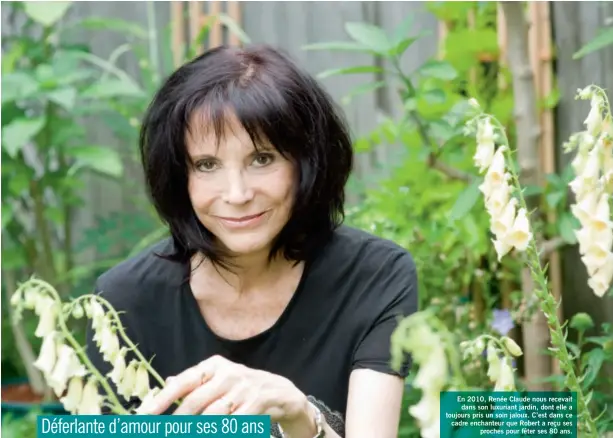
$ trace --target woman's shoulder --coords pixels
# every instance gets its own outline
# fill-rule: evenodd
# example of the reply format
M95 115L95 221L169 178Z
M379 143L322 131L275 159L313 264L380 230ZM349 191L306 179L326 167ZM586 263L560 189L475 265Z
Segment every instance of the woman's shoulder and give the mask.
M331 240L324 257L339 262L346 260L352 262L348 265L357 270L378 271L392 271L396 269L415 271L415 264L411 251L390 240L373 234L361 229L346 225L342 225L335 232Z
M183 271L182 265L165 257L173 250L172 238L165 238L127 258L101 274L96 280L95 291L109 301L112 305L122 308L140 306L146 301L154 300L170 289L175 289L182 279L181 275Z
M349 295L362 303L373 302L384 304L401 300L407 300L407 306L411 306L416 299L418 283L416 266L413 256L409 250L390 240L375 235L363 230L344 225L338 228L315 264L316 277L323 283L339 285L334 295Z

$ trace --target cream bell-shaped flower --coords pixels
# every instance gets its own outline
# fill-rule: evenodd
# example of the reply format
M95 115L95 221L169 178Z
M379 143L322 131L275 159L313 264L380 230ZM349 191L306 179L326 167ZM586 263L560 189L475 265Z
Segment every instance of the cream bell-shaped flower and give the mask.
M38 359L32 364L46 376L49 376L52 372L56 364L57 358L58 344L56 338L57 332L54 331L47 334L43 339Z
M135 378L135 383L133 391L133 395L141 399L142 399L151 391L149 379L149 374L144 364L140 363L137 368Z
M473 158L475 164L478 168L480 173L489 167L492 161L494 155L495 145L493 141L487 141L482 143L478 143L475 154Z
M98 388L95 379L89 378L83 388L83 393L80 405L78 410L78 414L83 415L101 415L101 407L103 400L99 393Z
M586 267L588 272L588 275L593 276L596 272L599 269L606 263L611 253L610 246L606 247L601 244L602 243L595 241L591 241L587 251L581 258L582 261Z
M475 165L479 168L479 172L482 172L491 165L495 150L494 133L494 129L489 119L485 119L482 123L479 124L476 137L477 145L475 154L473 158Z
M95 336L97 343L105 361L113 363L120 350L120 345L118 336L112 329L110 320L105 320L101 325L99 330Z
M507 148L504 146L500 146L496 150L492 159L491 165L486 173L485 178L487 182L487 187L492 189L501 184L507 181L507 177L505 167L505 163L504 152Z
M118 392L122 396L127 400L131 399L134 393L136 382L136 374L138 363L136 360L132 360L127 366L121 381L117 386Z
M511 354L516 357L520 357L523 353L521 349L517 343L511 338L508 337L508 336L504 336L502 340L505 347L509 352Z
M87 372L81 363L74 349L66 344L60 344L58 351L58 360L48 380L50 385L58 397L62 395L66 388L66 385L70 378L74 376L84 376Z
M587 227L590 222L590 218L595 214L598 203L599 191L593 190L581 197L578 203L571 205L571 211L573 214L579 221L583 227Z
M591 108L586 119L585 119L584 123L586 126L586 131L591 135L595 135L601 130L603 121L601 109L602 98L598 95L594 94L591 99Z
M59 308L55 300L47 295L42 295L36 303L35 312L39 317L39 321L35 333L35 337L44 338L49 333L55 331L57 318L59 310Z
M591 221L590 226L597 232L602 232L608 230L612 228L613 224L610 219L609 196L608 194L603 192L600 196L593 215L591 215L590 220Z
M422 438L440 438L440 397L438 389L437 391L427 391L422 394L422 397L418 403L409 407L409 413L416 419L420 429Z
M80 405L83 394L83 381L81 377L77 376L71 378L68 384L68 389L66 395L59 400L63 405L66 410L72 414L76 414Z
M36 309L37 304L42 295L38 288L29 288L25 290L23 300L23 306L27 309L33 310Z
M116 356L115 360L113 362L113 367L111 371L107 374L115 385L119 385L124 377L126 369L125 357L126 357L127 350L124 346Z
M578 175L582 174L585 169L586 165L587 165L588 157L587 151L583 152L579 151L575 156L571 162L571 166L573 169L576 175Z
M508 357L505 357L500 364L500 372L499 377L495 385L494 391L511 391L515 390L515 383L514 372Z
M491 230L498 239L502 238L511 231L515 220L517 200L514 198L509 200L509 201L500 213L499 215L492 217L491 224Z
M421 364L418 372L414 381L414 386L419 388L425 391L432 387L436 388L444 386L448 376L447 359L444 350L438 343L433 349L428 357L428 359Z
M486 209L491 216L497 216L501 215L511 198L511 188L508 183L504 182L495 189L490 191L490 196L485 199L485 203Z
M591 188L596 187L600 177L601 166L600 161L600 152L598 148L594 147L588 154L586 164L584 169L580 176L583 182L583 184Z
M479 123L476 135L476 139L477 143L494 142L495 139L494 134L494 128L489 118L485 118Z
M501 363L500 359L498 355L498 351L493 341L489 341L487 349L487 356L488 368L487 375L491 382L495 382L499 379L500 373Z
M96 332L102 327L105 321L106 316L104 310L102 306L96 299L92 298L90 301L89 312L90 310L90 316L92 320L92 329Z
M531 231L526 209L520 207L512 227L509 233L505 235L504 240L510 245L514 247L519 251L525 251L532 237Z
M602 265L591 277L588 281L588 285L594 292L598 297L603 297L605 293L609 290L613 276L613 254L609 253L605 261Z

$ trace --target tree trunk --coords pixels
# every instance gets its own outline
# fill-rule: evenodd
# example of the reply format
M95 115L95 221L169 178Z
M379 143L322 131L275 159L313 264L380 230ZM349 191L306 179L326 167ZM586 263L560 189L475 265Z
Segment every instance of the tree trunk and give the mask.
M530 60L528 34L529 24L526 19L525 3L521 2L501 2L508 33L508 59L513 81L515 117L517 137L517 158L519 166L520 181L523 186L540 184L539 165L539 149L540 128L537 110L537 95ZM552 386L541 381L551 375L551 359L546 353L550 342L549 332L545 317L541 312L535 312L534 316L523 327L523 343L526 384L529 390L550 390ZM525 298L529 299L533 293L534 286L529 269L525 268L522 272L522 288ZM536 206L534 199L526 198L529 210L533 210Z

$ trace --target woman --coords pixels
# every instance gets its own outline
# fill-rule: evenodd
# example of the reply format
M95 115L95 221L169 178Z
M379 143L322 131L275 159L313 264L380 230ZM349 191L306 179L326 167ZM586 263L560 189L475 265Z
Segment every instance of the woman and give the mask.
M122 313L128 334L168 384L151 402L140 406L139 413L209 414L270 414L278 436L300 437L396 438L402 395L409 359L399 371L390 366L390 338L399 318L417 311L417 278L411 254L395 244L342 224L345 185L352 168L352 144L346 127L329 97L311 77L294 65L285 54L266 46L246 48L221 47L209 51L174 72L157 93L144 119L140 144L146 182L154 206L171 231L171 237L101 275L96 289ZM97 352L89 330L89 355L103 372L110 369ZM183 399L179 408L172 402Z

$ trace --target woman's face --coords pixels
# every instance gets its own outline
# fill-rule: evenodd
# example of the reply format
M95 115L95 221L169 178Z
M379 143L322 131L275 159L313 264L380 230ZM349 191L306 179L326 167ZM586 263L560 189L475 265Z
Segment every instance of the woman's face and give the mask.
M293 203L294 171L293 165L270 145L259 145L257 151L247 133L234 117L230 117L227 122L226 133L219 142L212 130L194 128L191 135L186 135L187 151L190 161L188 165L188 189L190 198L197 217L206 228L217 237L226 248L236 255L252 255L260 252L268 254L272 242L288 221Z

